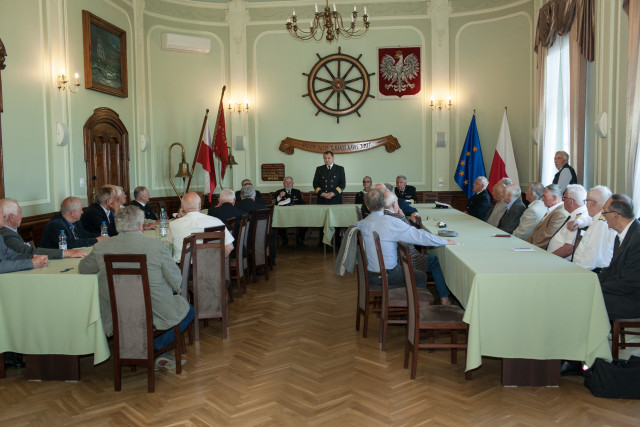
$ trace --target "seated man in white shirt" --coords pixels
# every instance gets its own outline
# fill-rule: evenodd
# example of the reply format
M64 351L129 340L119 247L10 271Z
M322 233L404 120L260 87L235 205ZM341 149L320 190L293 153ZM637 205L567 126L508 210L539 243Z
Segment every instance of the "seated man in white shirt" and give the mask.
M547 212L547 208L542 200L541 201L544 191L544 186L538 182L531 182L527 188L525 196L529 204L527 208L522 215L518 227L513 231L513 236L521 239L525 239L531 235L536 225L540 222Z
M587 193L586 204L588 210L589 216L583 216L573 221L567 222L567 227L582 233L582 237L574 252L573 259L574 263L590 270L599 271L603 268L609 266L613 252L613 246L617 232L609 227L606 217L602 214L606 201L611 197L612 193L606 186L596 186Z
M568 228L566 223L582 216L588 216L588 211L585 205L586 194L586 189L582 186L578 184L570 184L567 187L562 198L565 210L570 213L569 217L565 223L555 234L550 240L546 250L570 261L574 248L574 244L576 239L576 231Z
M200 212L201 206L201 200L198 194L194 192L188 192L182 198L181 209L185 215L170 222L167 237L172 243L174 247L174 253L173 258L176 263L180 262L183 243L184 238L194 233L198 233L203 232L205 228L225 225L219 219ZM229 231L225 228L225 256L228 257L234 247L233 246L234 239Z

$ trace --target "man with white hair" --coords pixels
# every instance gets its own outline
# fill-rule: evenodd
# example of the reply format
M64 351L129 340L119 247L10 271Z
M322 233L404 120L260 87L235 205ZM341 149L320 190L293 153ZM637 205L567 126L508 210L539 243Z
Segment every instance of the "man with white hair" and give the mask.
M489 209L491 202L491 197L487 189L488 183L488 179L483 176L479 176L474 182L473 187L474 195L469 200L466 210L467 214L468 214L482 220L486 218L488 209Z
M567 187L562 198L565 210L570 213L565 223L554 235L550 240L547 249L547 251L571 261L571 255L573 252L577 232L567 227L567 222L588 215L588 211L585 205L585 201L587 193L585 188L578 184L570 184Z
M450 291L446 284L442 270L437 256L434 255L424 254L417 250L413 244L408 244L414 269L419 270L425 273L431 273L442 305L451 305L449 297ZM398 202L398 197L394 192L384 191L385 203L385 207L384 214L397 218L405 223L411 225L400 208Z
M154 222L158 220L157 216L155 214L148 204L150 199L150 195L148 189L143 186L139 186L134 189L134 199L131 203L131 205L136 206L144 212L145 216L145 220L153 221ZM144 222L147 223L147 221Z
M503 200L506 204L506 211L498 223L498 228L510 234L516 229L520 221L520 219L526 209L524 204L521 199L521 190L518 185L510 184L505 188L505 192Z
M274 192L273 199L273 204L280 206L287 206L304 205L305 203L301 191L293 187L294 183L293 178L288 176L283 179L283 188ZM297 240L296 244L303 247L307 230L307 227L297 227L296 236ZM288 240L286 228L279 228L278 233L281 238L283 246L288 246Z
M232 218L239 218L246 213L235 206L236 202L236 197L234 192L229 189L223 189L218 196L218 204L214 208L213 206L208 209L208 215L219 219L224 222Z
M201 200L199 195L194 192L188 192L182 197L181 208L185 215L181 217L169 222L169 227L167 235L167 239L172 242L174 249L174 262L179 263L181 258L183 242L184 238L194 233L202 233L204 229L209 227L224 226L225 224L219 219L200 212L201 206ZM233 246L234 239L229 231L225 228L225 256L228 257L234 247Z
M504 194L507 184L504 184L501 180L493 186L491 194L495 203L492 207L489 208L485 221L489 224L495 227L498 227L499 222L502 217L506 212L506 208L507 204L504 200Z
M66 250L57 248L37 248L25 242L17 231L21 224L23 217L22 210L17 201L7 198L0 200L0 207L3 211L4 221L4 227L0 227L0 234L6 246L16 252L31 255L47 255L50 259L73 258L82 258L88 254L80 249L70 249Z
M182 332L194 318L194 309L181 295L182 276L180 270L172 260L169 250L161 239L143 236L144 212L137 207L129 205L119 210L115 217L116 226L119 234L96 244L89 256L80 261L78 269L81 274L93 274L98 273L101 316L105 334L109 336L113 334L112 316L106 269L104 259L104 254L146 254L150 293L152 302L153 326L159 330L168 329L179 323ZM154 348L159 349L171 343L175 338L172 330L154 338ZM171 354L164 353L156 359L156 367L175 368L175 360Z
M547 210L547 212L540 222L534 228L530 236L525 239L527 242L546 250L550 240L553 236L566 221L569 216L568 212L564 209L564 205L562 199L562 192L557 184L550 184L544 190L542 200Z
M555 167L559 170L555 175L553 180L553 184L557 184L563 192L569 184L578 184L577 176L574 169L568 164L569 160L569 154L564 151L559 151L555 153L554 160Z
M544 186L539 182L533 182L528 185L525 196L529 204L527 208L522 215L517 228L513 231L512 235L521 239L525 239L529 237L538 223L540 222L547 212L547 209L544 203L541 199L544 191Z
M101 226L103 222L107 225L108 235L113 236L117 234L114 218L114 206L118 205L116 198L116 194L112 186L106 185L97 189L94 201L82 214L80 219L86 231L95 237L101 236Z
M0 239L0 273L5 273L44 267L48 265L48 259L47 255L34 255L22 253L18 253L9 248L6 247L3 239ZM4 215L0 207L0 227L4 227Z
M608 266L612 257L616 231L609 228L606 217L603 213L605 203L611 197L612 193L606 186L596 186L589 191L585 200L589 215L589 217L584 216L579 219L567 223L567 227L573 228L583 235L574 251L573 260L574 263L590 270L599 271L603 268ZM588 226L586 231L583 229Z

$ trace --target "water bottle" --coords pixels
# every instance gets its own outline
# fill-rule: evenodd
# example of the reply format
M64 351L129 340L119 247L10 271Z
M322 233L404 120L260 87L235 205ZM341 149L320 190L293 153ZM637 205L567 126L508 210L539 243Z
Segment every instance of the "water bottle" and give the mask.
M62 230L60 231L59 240L59 249L66 250L67 250L67 238L64 230Z
M161 208L160 219L159 233L161 238L162 238L166 237L167 233L167 220L165 210L164 208Z
M108 236L108 229L107 225L105 221L103 221L101 225L101 236Z

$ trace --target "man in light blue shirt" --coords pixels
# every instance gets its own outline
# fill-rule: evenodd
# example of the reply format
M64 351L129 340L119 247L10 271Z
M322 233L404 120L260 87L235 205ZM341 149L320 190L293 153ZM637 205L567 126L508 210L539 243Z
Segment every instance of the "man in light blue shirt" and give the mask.
M397 241L422 246L429 246L458 245L459 243L451 240L443 239L424 230L419 230L397 218L384 214L385 197L381 189L372 189L365 196L365 204L371 212L366 218L354 224L359 228L363 238L367 259L370 283L376 285L381 284L380 268L373 236L374 230L379 234L381 247L390 288L404 286L404 276L397 258ZM414 269L416 286L425 288L427 281L426 273Z

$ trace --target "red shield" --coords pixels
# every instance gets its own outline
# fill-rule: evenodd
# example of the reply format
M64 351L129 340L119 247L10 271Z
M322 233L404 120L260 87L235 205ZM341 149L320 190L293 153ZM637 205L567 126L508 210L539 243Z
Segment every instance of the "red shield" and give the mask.
M420 47L397 47L393 48L378 48L379 94L385 96L399 97L419 94L421 87L421 60Z

